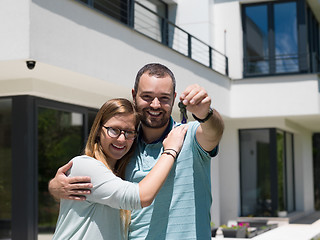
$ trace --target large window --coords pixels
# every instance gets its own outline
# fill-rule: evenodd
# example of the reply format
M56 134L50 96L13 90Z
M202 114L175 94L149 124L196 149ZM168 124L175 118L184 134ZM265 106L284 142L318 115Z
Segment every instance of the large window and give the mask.
M12 213L11 215L12 206L11 204L12 200L11 196L12 192L12 170L12 162L11 135L12 137L11 130L11 122L12 103L11 99L0 99L0 162L0 239L7 239L11 238L11 223Z
M136 0L135 8L134 21L134 28L138 31L160 42L167 44L167 40L165 38L168 25L163 19L167 19L168 14L167 13L167 4L161 1L157 0Z
M45 107L39 107L37 116L38 118L38 194L38 221L39 233L53 233L55 228L56 223L59 210L59 205L48 192L48 183L50 179L54 177L56 170L75 156L81 154L83 147L83 114L75 112L64 111Z
M318 25L314 16L311 10L306 11L307 7L304 0L298 0L296 1L277 1L243 5L242 12L243 19L244 53L244 76L250 76L276 74L308 72L317 72L319 69L319 34Z
M308 29L309 49L308 49L310 53L309 60L312 65L311 66L311 72L319 72L320 70L320 41L319 24L317 20L309 7L307 8L308 24Z
M129 9L130 3L132 1L124 0L78 0L85 3L105 14L106 14L120 21L125 24L128 24L129 18L129 13L130 7Z
M241 216L253 216L266 217L275 216L280 211L291 212L295 210L294 194L293 143L293 135L283 131L275 129L250 129L239 131L240 139L240 163L241 185Z
M46 233L53 233L59 210L58 202L54 201L48 192L48 181L52 178L59 167L83 151L84 145L97 110L48 100L28 95L25 96L14 96L6 98L0 98L0 210L0 239L19 239L32 240L36 239L43 240L51 237Z
M320 133L315 133L313 136L313 166L314 186L314 196L315 206L315 210L320 211Z

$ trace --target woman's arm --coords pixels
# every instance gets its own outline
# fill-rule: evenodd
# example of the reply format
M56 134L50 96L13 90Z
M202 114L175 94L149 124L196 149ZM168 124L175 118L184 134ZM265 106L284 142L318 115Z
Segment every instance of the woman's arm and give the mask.
M75 195L81 191L88 193L83 189L75 189L70 186L76 185L70 182L70 179L77 179L77 176L88 176L87 178L91 180L91 183L84 183L88 187L92 187L91 192L92 193L86 196L87 201L108 205L114 208L128 209L132 209L149 206L165 181L182 146L188 125L181 125L181 126L174 128L163 142L164 151L168 154L162 154L153 168L143 180L138 184L125 181L116 176L99 161L86 156L81 156L79 160L75 159L68 178L66 175L67 170L70 168L72 163L69 163L59 169L55 178L50 182L50 191L52 195L59 197L66 198L70 200L85 200L83 195L81 198ZM55 182L61 182L57 176L61 174L60 178L69 180L65 181L66 188L70 188L70 190L63 191L64 187L60 184L57 185ZM65 195L60 195L62 191Z
M148 206L151 204L170 172L176 158L181 149L188 126L189 125L181 125L171 131L163 142L164 152L155 165L145 178L138 183L134 183L122 180L121 178L117 177L99 161L83 155L81 161L74 160L74 165L71 170L70 176L90 175L93 186L91 194L86 197L88 201L107 205L114 208L118 208L130 210Z
M181 125L171 130L171 131L163 142L164 153L160 157L155 165L145 178L139 182L139 190L141 205L143 207L149 206L152 202L162 186L170 172L176 158L181 149L188 126L189 125Z

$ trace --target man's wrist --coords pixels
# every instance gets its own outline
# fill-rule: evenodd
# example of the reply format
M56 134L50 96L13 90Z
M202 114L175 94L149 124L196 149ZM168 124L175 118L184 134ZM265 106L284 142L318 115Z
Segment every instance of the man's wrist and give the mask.
M192 113L193 118L199 122L202 123L206 122L213 114L213 110L210 106L209 111L206 117L202 119L199 118Z

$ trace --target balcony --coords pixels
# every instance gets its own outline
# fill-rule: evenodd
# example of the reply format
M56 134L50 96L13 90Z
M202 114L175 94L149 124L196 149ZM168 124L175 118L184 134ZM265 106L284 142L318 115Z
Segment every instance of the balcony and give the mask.
M172 22L138 2L129 0L118 0L114 1L100 0L76 0L83 3L87 6L104 14L122 23L147 37L152 39L191 59L211 69L228 76L228 58L223 54L202 41L176 25Z

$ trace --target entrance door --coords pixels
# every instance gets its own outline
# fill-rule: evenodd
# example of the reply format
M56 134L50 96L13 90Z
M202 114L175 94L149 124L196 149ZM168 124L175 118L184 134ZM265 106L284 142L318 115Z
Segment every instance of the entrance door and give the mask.
M290 212L295 210L294 194L293 155L293 135L283 131L275 129L248 129L239 131L240 137L240 165L241 187L241 216L246 216L267 217L276 216L278 211L285 211Z

